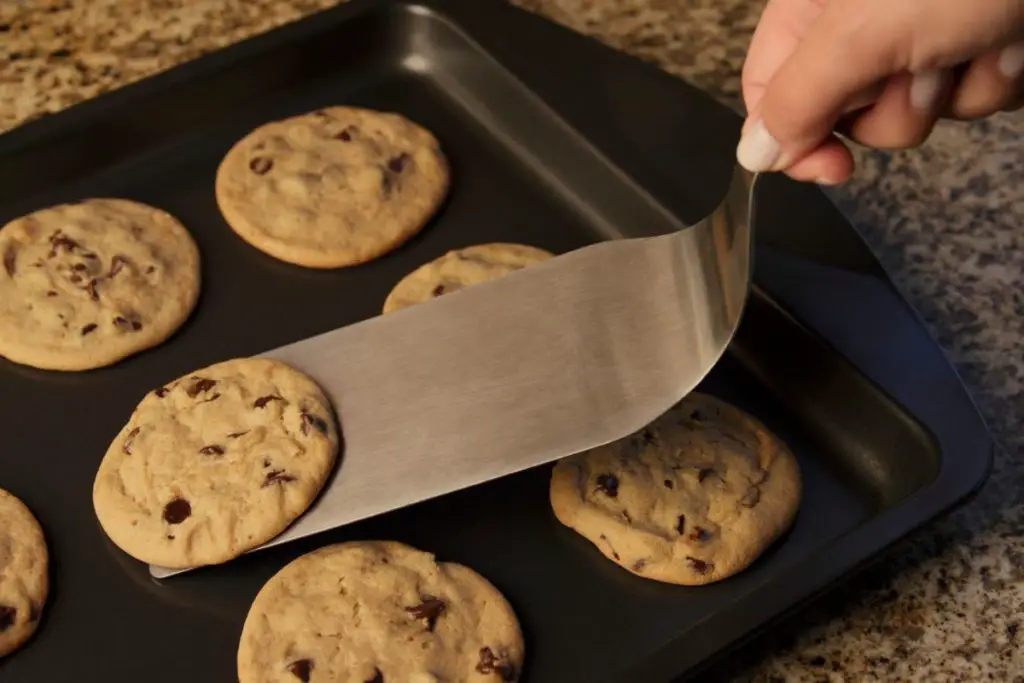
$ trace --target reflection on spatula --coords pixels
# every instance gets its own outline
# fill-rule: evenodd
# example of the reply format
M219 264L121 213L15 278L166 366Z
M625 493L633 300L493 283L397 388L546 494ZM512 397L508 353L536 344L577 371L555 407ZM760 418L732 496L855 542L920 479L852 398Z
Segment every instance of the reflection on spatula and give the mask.
M720 358L738 326L750 281L754 179L737 169L723 204L699 224L659 237L613 240L586 247L487 283L476 285L427 302L282 347L265 354L293 365L318 381L335 405L344 439L344 450L339 472L314 506L289 529L263 547L280 544L507 475L622 438L647 425L691 391ZM180 572L151 566L151 574L160 579Z

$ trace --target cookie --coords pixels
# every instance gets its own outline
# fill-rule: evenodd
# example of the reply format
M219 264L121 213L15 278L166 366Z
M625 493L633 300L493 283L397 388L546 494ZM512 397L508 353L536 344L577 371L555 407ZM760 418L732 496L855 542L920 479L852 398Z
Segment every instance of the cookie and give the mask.
M475 572L458 564L437 562L431 554L394 542L356 541L325 547L292 561L264 585L253 602L242 629L238 653L239 683L314 683L334 681L370 683L504 683L517 681L522 667L524 647L519 625L513 610L496 588Z
M383 312L388 313L469 286L496 279L509 273L551 258L552 254L544 250L530 246L506 243L490 243L451 251L411 272L396 285L385 300Z
M437 210L448 190L449 170L436 138L427 130L396 114L349 107L331 107L262 125L235 144L222 161L216 176L216 199L226 222L243 240L278 260L313 268L336 268L365 263L394 249L420 231Z
M744 570L791 525L800 503L802 482L797 463L788 447L751 416L711 396L693 393L638 434L565 459L555 465L550 483L550 501L557 519L593 543L606 557L638 576L673 584L700 585L718 581Z
M200 289L200 258L198 248L187 230L174 217L159 209L124 199L93 199L46 208L11 221L0 230L0 355L14 362L47 370L80 371L106 366L165 341L187 320L197 301Z
M313 380L279 361L257 358L227 360L190 374L146 394L110 446L99 467L93 486L93 505L100 524L113 543L137 560L169 568L188 568L225 562L274 538L304 512L315 499L336 463L340 436L330 403Z
M0 489L0 657L10 654L26 642L36 630L49 592L48 564L48 551L42 531L36 519L23 503L8 492Z

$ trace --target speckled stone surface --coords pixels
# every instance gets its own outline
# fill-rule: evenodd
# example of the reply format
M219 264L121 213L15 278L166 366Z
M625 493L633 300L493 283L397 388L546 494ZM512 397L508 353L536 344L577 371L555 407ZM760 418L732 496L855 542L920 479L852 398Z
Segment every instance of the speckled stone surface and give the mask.
M740 681L992 681L1024 683L1024 444L1024 144L1024 115L1015 113L975 124L943 124L924 148L894 155L858 150L859 171L854 180L833 193L838 204L864 234L960 370L1001 446L989 484L973 503L904 544L885 563L843 588L767 644L746 652L723 676ZM1 0L0 5L0 131L335 3L327 0ZM732 106L738 106L738 72L762 4L740 0L519 0L521 5L649 61L698 85Z

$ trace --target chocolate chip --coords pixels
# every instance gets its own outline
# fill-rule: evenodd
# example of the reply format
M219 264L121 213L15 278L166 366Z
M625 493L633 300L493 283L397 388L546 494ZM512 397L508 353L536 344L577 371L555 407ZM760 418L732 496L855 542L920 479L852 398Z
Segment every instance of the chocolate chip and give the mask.
M88 269L88 265L87 267L84 263L77 263L72 266L72 270L79 271L83 271Z
M691 420L699 422L703 421L704 417L698 410L694 410L689 416Z
M49 290L48 292L47 290L46 296L52 298L58 296L58 292L57 292L53 290Z
M643 570L646 565L647 561L643 559L638 559L632 566L633 571L639 572Z
M85 336L91 333L97 329L97 325L93 323L90 323L81 328L81 336Z
M99 301L99 296L96 287L98 281L96 279L92 279L86 287L86 291L89 293L90 297L93 301Z
M156 269L155 266L149 265L146 269L146 274L150 274L154 273Z
M611 474L602 474L597 477L597 485L598 489L610 497L614 498L617 497L619 482L618 478Z
M115 325L123 329L130 329L134 331L138 331L142 329L142 323L134 319L130 320L122 316L116 316L113 321Z
M63 235L61 231L57 231L50 237L51 249L48 257L52 258L56 256L58 252L62 249L67 253L71 253L76 249L80 248L80 245L75 241Z
M99 259L97 255L91 252L85 252L81 254L81 257L90 260L94 260Z
M313 662L308 659L302 659L292 662L288 667L288 671L294 676L304 683L309 683L311 672L313 668Z
M702 483L704 481L708 478L712 476L716 476L719 474L712 468L700 468L697 475L698 481Z
M437 621L444 612L446 608L444 601L433 596L424 596L421 603L417 606L405 608L405 611L412 615L415 619L425 619L428 631L433 632Z
M9 245L4 252L3 262L5 270L9 276L13 277L16 271L16 249L13 245Z
M284 401L283 397L276 395L268 395L255 399L253 406L260 409L264 408L266 405L272 401Z
M76 274L71 274L68 280L74 284L78 284L83 280L80 276Z
M207 403L212 402L217 400L221 397L221 393L215 393L210 396L199 402L202 403Z
M228 434L228 438L232 439L236 439L248 433L248 430L245 431Z
M301 417L302 422L301 429L303 435L307 435L311 426L325 436L327 433L327 424L325 420L320 417L307 412L302 412Z
M705 541L710 538L711 534L706 530L698 526L694 526L693 530L689 536L689 539L696 542L701 542Z
M676 529L677 533L681 535L685 532L685 515L679 515L677 522Z
M630 524L632 523L632 519L628 512L624 510L621 513L622 518L625 523Z
M431 293L432 297L439 297L445 293L445 284L439 284L433 289Z
M261 488L265 488L275 483L286 483L296 481L296 477L288 474L282 469L275 469L277 470L272 470L266 474L264 481L261 486Z
M653 445L657 443L657 439L653 432L645 428L642 433L642 439L645 444L649 445Z
M115 277L128 263L127 259L120 255L115 255L112 260L111 267L106 277L111 278Z
M168 394L170 390L166 387L161 387L156 389L154 393L159 398L164 398Z
M410 157L407 153L403 153L390 159L387 163L388 170L394 173L398 173L402 172L407 162L409 161Z
M665 479L663 483L665 487L669 489L673 489L674 484L673 484L672 480L669 479Z
M514 680L516 676L516 671L514 665L507 661L502 661L506 658L496 656L494 652L489 647L485 646L480 649L479 654L479 661L475 668L478 673L485 674L497 673L500 677L502 681L510 682Z
M608 546L611 551L613 556L615 560L619 560L620 558L619 554L615 551L610 542L604 534L600 534L599 538L604 541Z
M271 466L271 462L268 458L264 458L263 463L262 463L264 468L267 468Z
M353 126L349 126L344 129L334 137L337 139L346 142L352 141L352 133L356 130Z
M379 668L375 667L373 676L364 683L385 683L383 675Z
M181 498L176 498L165 505L163 512L163 518L165 522L172 525L176 525L181 523L191 515L191 507L188 501Z
M2 633L9 629L14 624L17 613L17 610L13 607L5 605L0 605L0 633Z
M273 166L273 162L271 158L257 156L251 160L249 166L252 171L258 175L263 175L270 171Z
M709 573L713 568L713 564L688 556L686 558L692 569L701 574Z
M140 431L140 427L136 427L130 431L125 440L122 446L123 453L127 455L131 455L131 451L130 449L133 443L134 438L137 436Z
M751 508L758 504L760 496L759 489L755 486L748 487L748 489L740 499L739 502L743 507Z
M194 382L186 391L186 394L191 398L196 398L199 394L207 391L215 386L217 382L214 380L205 378L195 377Z
M215 444L202 447L199 451L200 454L208 456L221 455L225 452L224 448Z

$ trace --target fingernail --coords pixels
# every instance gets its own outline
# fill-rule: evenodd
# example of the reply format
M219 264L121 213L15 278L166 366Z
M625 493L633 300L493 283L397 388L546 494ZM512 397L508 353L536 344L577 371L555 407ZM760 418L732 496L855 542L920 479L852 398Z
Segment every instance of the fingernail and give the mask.
M747 127L742 136L738 145L736 155L738 163L750 172L760 172L776 170L782 154L781 147L776 139L769 133L762 120L759 119Z
M917 73L913 76L909 94L911 106L919 111L929 111L936 105L943 80L943 70L931 70Z
M1024 42L1020 42L1005 47L1000 54L998 61L998 70L1009 80L1016 80L1024 70Z

